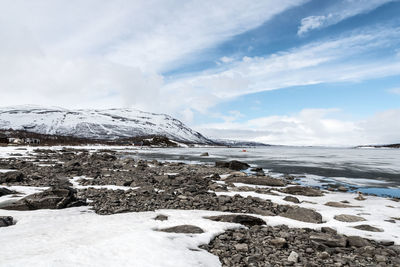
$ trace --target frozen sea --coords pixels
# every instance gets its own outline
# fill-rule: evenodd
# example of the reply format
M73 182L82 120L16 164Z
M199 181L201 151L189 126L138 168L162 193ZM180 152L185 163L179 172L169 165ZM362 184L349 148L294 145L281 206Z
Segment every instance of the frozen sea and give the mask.
M273 176L288 174L296 176L299 183L316 186L343 185L353 190L385 196L400 197L400 149L370 148L337 148L315 147L299 147L271 146L269 147L262 147L244 148L246 152L241 148L203 147L177 148L155 148L138 150L136 156L148 159L154 159L170 161L181 161L189 163L213 163L217 160L238 160L246 162L254 166L260 167ZM208 151L209 157L203 157L199 155Z

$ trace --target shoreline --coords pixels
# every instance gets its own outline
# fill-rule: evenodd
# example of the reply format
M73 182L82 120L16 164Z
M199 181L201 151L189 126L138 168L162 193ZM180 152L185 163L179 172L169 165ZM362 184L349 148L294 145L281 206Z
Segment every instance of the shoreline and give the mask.
M351 263L379 264L396 265L396 256L400 249L400 230L397 230L400 218L396 217L390 218L400 207L399 199L368 196L363 196L364 200L355 200L358 196L352 193L326 191L297 185L292 177L280 178L268 177L259 170L249 174L239 171L249 168L241 162L229 163L221 167L198 164L194 165L173 162L169 163L123 158L125 152L101 149L96 152L80 148L74 149L69 148L60 150L42 149L27 158L23 158L32 151L17 150L22 155L12 159L1 156L1 169L17 169L23 175L12 180L12 172L0 173L0 177L11 177L2 187L17 191L26 189L33 186L40 189L28 192L42 194L44 187L63 188L70 188L73 195L65 207L71 204L70 208L57 210L57 212L77 209L73 205L89 205L90 210L94 210L98 216L124 216L130 214L148 212L168 217L157 225L173 226L173 216L164 215L175 210L189 215L194 209L200 214L213 214L221 217L210 220L200 216L198 223L203 233L194 233L189 231L184 235L198 236L201 254L205 249L218 257L223 266L266 266L258 264L270 262L284 265L309 264L325 264L325 266L346 266ZM1 228L0 235L15 227L19 227L19 217L23 218L36 211L8 211L17 219L17 225ZM27 195L21 194L18 198L10 199L21 209L21 199ZM7 215L8 210L1 209L5 196L0 197L0 215ZM210 226L206 222L216 225L221 225L218 232L206 228ZM167 235L180 236L184 234L169 232ZM238 215L250 216L244 219ZM29 225L29 221L25 221L25 227Z

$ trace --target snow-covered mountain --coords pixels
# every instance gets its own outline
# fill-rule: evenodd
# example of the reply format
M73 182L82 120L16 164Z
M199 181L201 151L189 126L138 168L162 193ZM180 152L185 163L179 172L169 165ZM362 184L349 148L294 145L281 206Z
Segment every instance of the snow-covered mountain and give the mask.
M134 109L101 109L71 110L60 108L49 108L34 106L16 106L0 108L0 129L24 130L37 133L57 135L72 136L83 138L100 139L112 139L151 135L162 135L177 141L195 143L206 144L213 142L199 133L189 128L180 121L164 114L158 114L145 112Z

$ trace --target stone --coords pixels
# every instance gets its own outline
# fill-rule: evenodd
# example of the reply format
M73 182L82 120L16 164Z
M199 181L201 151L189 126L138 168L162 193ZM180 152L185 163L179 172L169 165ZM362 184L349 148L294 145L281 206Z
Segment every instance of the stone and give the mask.
M336 235L337 234L337 230L334 229L329 227L321 227L321 232L333 235Z
M258 214L264 216L276 216L276 214L271 211L255 207L252 207L251 210L252 213Z
M0 208L8 210L26 210L49 209L61 209L74 206L79 206L86 205L85 201L77 199L76 194L76 190L68 187L64 188L51 188L42 192L30 195L15 202L10 203L6 203L0 206Z
M251 176L248 176L244 177L234 177L226 179L227 182L236 183L241 183L257 185L268 186L285 186L285 182L283 180L269 177L265 176L255 176L257 177Z
M294 251L292 251L288 257L287 260L290 262L297 263L299 259L299 257L298 253L297 253Z
M369 241L361 237L357 236L349 236L347 237L349 246L360 247L370 246L372 244Z
M176 233L193 234L200 234L205 232L199 227L192 225L180 225L178 226L171 227L169 228L159 229L158 231L170 233Z
M300 221L312 223L322 223L322 218L321 214L311 209L308 209L300 207L290 207L286 212L279 214L280 216Z
M223 161L217 161L215 164L216 167L223 168L227 168L238 171L247 169L251 166L246 163L235 160L229 162Z
M300 203L299 199L295 197L291 196L285 196L287 197L283 198L283 200L290 202L296 203Z
M202 153L200 155L201 157L205 157L209 156L209 153L207 152Z
M281 190L285 193L294 195L313 196L323 196L323 193L318 189L313 188L309 187L299 186L291 186Z
M15 192L10 190L6 188L0 188L0 197L3 196L11 194L15 194Z
M329 247L346 247L347 243L347 239L345 237L337 235L334 235L323 233L319 234L315 234L310 236L309 239L318 243L323 244Z
M343 186L339 186L337 189L338 191L343 192L347 192L348 190L349 189Z
M328 202L324 204L324 205L332 207L341 208L348 208L353 207L357 207L359 206L354 206L339 202Z
M387 261L387 257L386 257L382 255L375 255L375 257L374 257L377 262L386 262Z
M330 257L330 254L328 252L324 251L318 254L319 258L324 259L326 259Z
M168 216L160 214L158 215L153 219L156 220L163 221L168 220Z
M334 219L342 222L353 222L366 221L366 219L362 217L354 215L342 214L338 215L336 215L335 214Z
M270 243L276 247L281 248L286 247L288 246L287 242L285 238L275 238L271 240L270 239Z
M244 243L241 243L237 244L234 246L237 251L249 252L248 251L248 245Z
M221 215L217 216L213 216L205 217L204 218L215 221L222 222L237 223L250 227L257 225L266 225L265 221L257 217L252 216L248 215Z
M24 179L24 175L22 172L18 171L10 171L12 172L1 173L0 176L0 183L9 183L20 182Z
M353 228L365 231L376 232L382 232L385 230L378 228L368 225L364 224L365 225L358 225L353 227Z
M10 226L14 224L13 217L9 216L0 216L0 227L5 227Z

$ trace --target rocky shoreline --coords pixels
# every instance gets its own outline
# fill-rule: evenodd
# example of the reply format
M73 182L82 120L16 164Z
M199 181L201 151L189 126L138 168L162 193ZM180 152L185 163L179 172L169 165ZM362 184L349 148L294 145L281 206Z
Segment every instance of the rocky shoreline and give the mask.
M222 266L400 266L400 260L397 255L400 251L400 246L389 240L378 241L355 236L341 234L331 227L317 227L324 224L324 218L316 209L300 206L299 203L308 203L300 197L318 198L332 193L315 188L299 186L290 176L275 178L266 176L262 169L254 168L247 174L241 171L251 167L241 161L217 162L212 165L191 165L178 162L169 162L134 160L129 152L106 149L91 150L74 148L62 149L37 149L29 153L22 149L12 155L0 159L0 169L10 170L0 174L0 196L10 196L8 200L0 203L0 223L0 227L12 227L12 219L7 214L7 210L60 209L88 205L99 215L108 215L120 213L154 211L166 209L219 211L222 215L207 219L216 221L233 223L241 227L228 230L218 235L208 244L199 247L219 257ZM370 224L361 215L347 214L345 210L335 215L335 221L342 223L350 223L349 227L372 233L384 230ZM269 225L267 218L279 218L315 225L315 229L307 228L290 228L284 225ZM160 230L168 233L201 234L204 230L195 225L176 225L176 226ZM22 197L12 186L46 187L49 189ZM360 206L348 201L338 201L325 202L325 207L343 209ZM393 226L399 227L399 216L390 219ZM154 219L168 222L168 217L161 214ZM267 198L283 197L279 203ZM394 198L392 203L399 203ZM360 198L357 203L363 203Z

